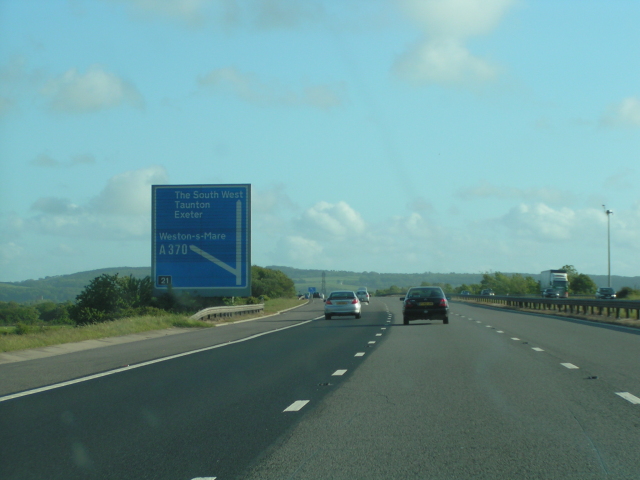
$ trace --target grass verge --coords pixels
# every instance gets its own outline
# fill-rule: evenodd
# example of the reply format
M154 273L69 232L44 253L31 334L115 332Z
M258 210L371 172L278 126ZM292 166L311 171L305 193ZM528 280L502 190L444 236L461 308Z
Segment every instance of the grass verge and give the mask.
M63 344L126 335L170 328L207 328L216 326L216 322L195 321L184 315L171 314L164 316L150 316L130 317L107 322L78 327L70 326L30 326L30 332L22 335L13 334L15 327L1 327L8 332L4 335L0 335L0 352L8 352ZM271 299L265 305L265 312L262 316L273 314L279 311L294 307L305 303L295 299ZM231 317L219 323L231 322L257 317L248 315L239 317Z

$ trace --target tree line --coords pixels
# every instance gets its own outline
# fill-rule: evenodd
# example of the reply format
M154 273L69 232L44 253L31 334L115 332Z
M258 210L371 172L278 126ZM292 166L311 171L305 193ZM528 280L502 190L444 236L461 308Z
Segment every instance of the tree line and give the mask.
M465 290L472 294L479 295L482 290L489 289L493 290L496 295L539 295L541 291L540 282L532 277L519 274L506 274L499 272L483 273L480 283L462 284L454 287L448 283L436 283L422 282L420 286L440 286L446 294L459 294ZM589 275L579 273L573 265L565 265L560 269L567 271L569 283L569 295L593 295L598 287ZM399 287L393 284L390 288L377 290L375 295L391 295L404 294L410 286ZM626 286L616 293L618 298L634 298L640 296L640 291Z
M208 307L235 304L235 302L252 303L259 303L272 298L290 298L295 296L294 282L281 271L255 266L251 267L251 290L252 296L242 300L225 297L204 297L183 293L178 294L170 290L156 298L153 294L153 285L150 276L138 279L132 275L122 276L118 274L103 274L96 277L77 295L75 302L58 303L51 301L45 301L32 304L20 304L16 302L0 302L0 325L37 324L79 325L103 322L126 317L148 315L164 315L168 313L191 313Z

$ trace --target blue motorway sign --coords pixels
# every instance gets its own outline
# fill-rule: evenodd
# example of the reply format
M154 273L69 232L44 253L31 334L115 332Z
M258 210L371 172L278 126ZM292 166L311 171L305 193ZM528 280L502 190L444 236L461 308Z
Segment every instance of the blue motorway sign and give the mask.
M152 276L154 283L154 294L162 293L171 288L176 291L186 291L204 296L251 296L251 245L250 238L251 186L247 184L236 185L152 185Z

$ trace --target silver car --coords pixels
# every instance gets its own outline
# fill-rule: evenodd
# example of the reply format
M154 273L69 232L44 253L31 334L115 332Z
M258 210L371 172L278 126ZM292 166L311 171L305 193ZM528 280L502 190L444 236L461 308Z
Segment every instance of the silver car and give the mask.
M365 289L359 289L356 293L357 296L361 303L365 301L368 305L370 301L370 296L367 290Z
M334 316L347 316L354 315L356 319L361 318L361 303L356 294L352 291L334 291L326 298L324 309L325 319L329 320Z

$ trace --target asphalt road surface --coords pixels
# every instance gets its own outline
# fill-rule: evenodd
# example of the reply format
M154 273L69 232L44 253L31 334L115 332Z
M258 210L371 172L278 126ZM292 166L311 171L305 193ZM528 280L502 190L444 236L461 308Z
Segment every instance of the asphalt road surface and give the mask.
M306 479L413 478L436 479L640 479L640 336L634 331L453 303L449 323L420 321L403 326L398 298L373 298L371 304L363 306L363 318L341 317L327 321L321 316L322 303L317 301L283 316L181 335L14 364L0 365L0 463L1 480L23 479ZM23 390L101 371L107 375L31 394ZM195 354L174 356L189 349L202 349Z

